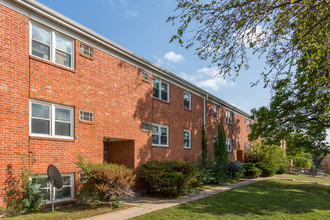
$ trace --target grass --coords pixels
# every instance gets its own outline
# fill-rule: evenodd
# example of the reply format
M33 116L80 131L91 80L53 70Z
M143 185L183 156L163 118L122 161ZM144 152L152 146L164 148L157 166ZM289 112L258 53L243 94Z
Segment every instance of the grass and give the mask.
M291 178L296 180L297 181L316 181L320 183L321 184L330 184L330 180L329 179L325 179L317 177L313 177L309 175L298 175L286 174L283 174L279 175L275 175L274 178Z
M130 205L125 205L125 204L118 208L115 209L108 206L103 206L81 205L73 205L69 206L59 209L54 212L50 211L41 211L41 212L18 216L5 218L4 220L67 220L80 219L97 215L106 213L123 209L131 207Z
M292 181L271 179L234 189L205 198L158 211L152 212L133 219L153 219L220 219L330 219L330 186L308 183ZM315 178L310 177L298 176L302 180L310 180L315 181ZM274 177L289 178L295 178L296 176L281 176Z

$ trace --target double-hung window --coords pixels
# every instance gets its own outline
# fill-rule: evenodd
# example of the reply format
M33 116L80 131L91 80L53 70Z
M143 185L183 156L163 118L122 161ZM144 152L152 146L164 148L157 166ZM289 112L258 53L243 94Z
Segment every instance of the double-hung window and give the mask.
M226 138L226 150L229 152L233 151L232 150L232 139L230 138Z
M226 111L226 123L231 124L232 124L232 119L233 113L230 111Z
M184 97L183 95L184 103L184 108L190 110L191 108L191 94L187 92L184 92Z
M214 105L213 110L213 117L216 119L220 118L219 117L219 111L218 106Z
M250 119L246 119L247 129L247 130L251 130L251 120Z
M74 40L60 33L35 23L32 23L31 50L31 54L38 57L61 65L66 67L73 68L74 52Z
M184 138L183 136L184 140L184 148L190 149L191 147L191 131L189 130L184 130Z
M246 151L249 152L251 151L251 142L245 142Z
M66 174L62 174L63 178L63 186L60 190L56 189L55 190L55 197L54 201L56 202L60 202L72 200L74 199L74 174L72 173L68 173ZM41 192L44 196L45 203L47 204L51 203L51 185L48 179L47 175L39 175L37 176L31 176L31 178L30 187L34 187Z
M33 136L49 137L66 138L74 138L74 108L66 106L45 102L33 100L30 100L30 135Z
M163 100L168 102L169 100L169 84L164 82L161 80L154 78L153 81L153 97Z
M152 145L157 146L168 146L169 134L169 130L168 126L157 124L152 124Z

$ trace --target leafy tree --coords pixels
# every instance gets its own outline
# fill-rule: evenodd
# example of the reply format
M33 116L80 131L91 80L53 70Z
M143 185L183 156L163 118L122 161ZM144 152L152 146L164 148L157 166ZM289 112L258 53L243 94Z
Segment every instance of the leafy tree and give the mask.
M293 157L294 166L300 169L303 168L309 168L313 165L312 160L312 155L308 153L301 153L303 154L299 154Z
M228 177L228 166L229 160L228 153L226 150L226 137L222 118L220 118L220 121L218 125L218 135L215 143L214 144L214 157L216 165L215 166L215 172L217 181L220 182Z
M264 107L252 110L253 118L259 120L254 126L250 137L253 141L260 135L270 137L274 140L284 139L291 135L295 141L295 146L306 146L306 150L323 150L328 148L329 144L324 142L326 135L326 129L330 127L330 94L329 90L330 74L330 34L329 30L330 16L330 2L326 0L226 0L210 1L188 0L178 0L177 15L167 18L171 22L179 21L180 25L177 32L171 39L177 41L186 48L194 48L198 56L203 60L210 60L211 64L217 65L221 76L225 77L229 76L235 78L242 69L249 69L248 58L250 52L266 58L266 70L261 73L261 77L254 85L263 80L265 87L270 86L273 91L272 99L269 107ZM298 145L299 141L304 145Z

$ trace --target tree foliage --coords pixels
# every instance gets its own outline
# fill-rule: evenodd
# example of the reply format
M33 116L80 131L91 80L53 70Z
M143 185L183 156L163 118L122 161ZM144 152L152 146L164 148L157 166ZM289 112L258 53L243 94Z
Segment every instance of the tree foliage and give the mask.
M226 137L222 118L220 118L220 121L218 125L218 135L214 144L214 150L215 168L216 178L218 182L220 182L224 180L228 177L228 166L229 160L228 153L226 150Z
M202 135L203 135L202 140L202 164L204 168L206 166L207 158L207 133L205 129L205 126L203 126Z
M273 92L270 106L252 110L253 116L258 122L253 127L253 133L249 138L256 139L260 134L269 137L275 140L284 139L290 135L296 146L303 143L307 150L324 150L330 146L324 142L326 135L326 129L330 127L330 97L329 86L330 76L330 1L326 0L226 0L210 1L188 0L178 0L177 15L167 18L173 22L178 21L180 25L177 32L171 39L177 41L186 48L194 48L198 56L203 60L210 60L211 64L217 65L219 69L219 74L225 77L230 76L236 78L242 69L248 69L248 56L252 53L266 58L266 69L261 74L261 78L251 85L256 85L260 80L264 80L264 86L270 86Z

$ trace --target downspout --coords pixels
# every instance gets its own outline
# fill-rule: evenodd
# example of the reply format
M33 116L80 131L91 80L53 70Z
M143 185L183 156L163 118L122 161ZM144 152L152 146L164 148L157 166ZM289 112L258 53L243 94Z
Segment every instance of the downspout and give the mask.
M206 122L204 121L206 121L205 117L206 111L206 100L207 98L208 100L208 92L206 95L206 98L204 96L203 100L204 102L203 117L203 123L205 129Z

